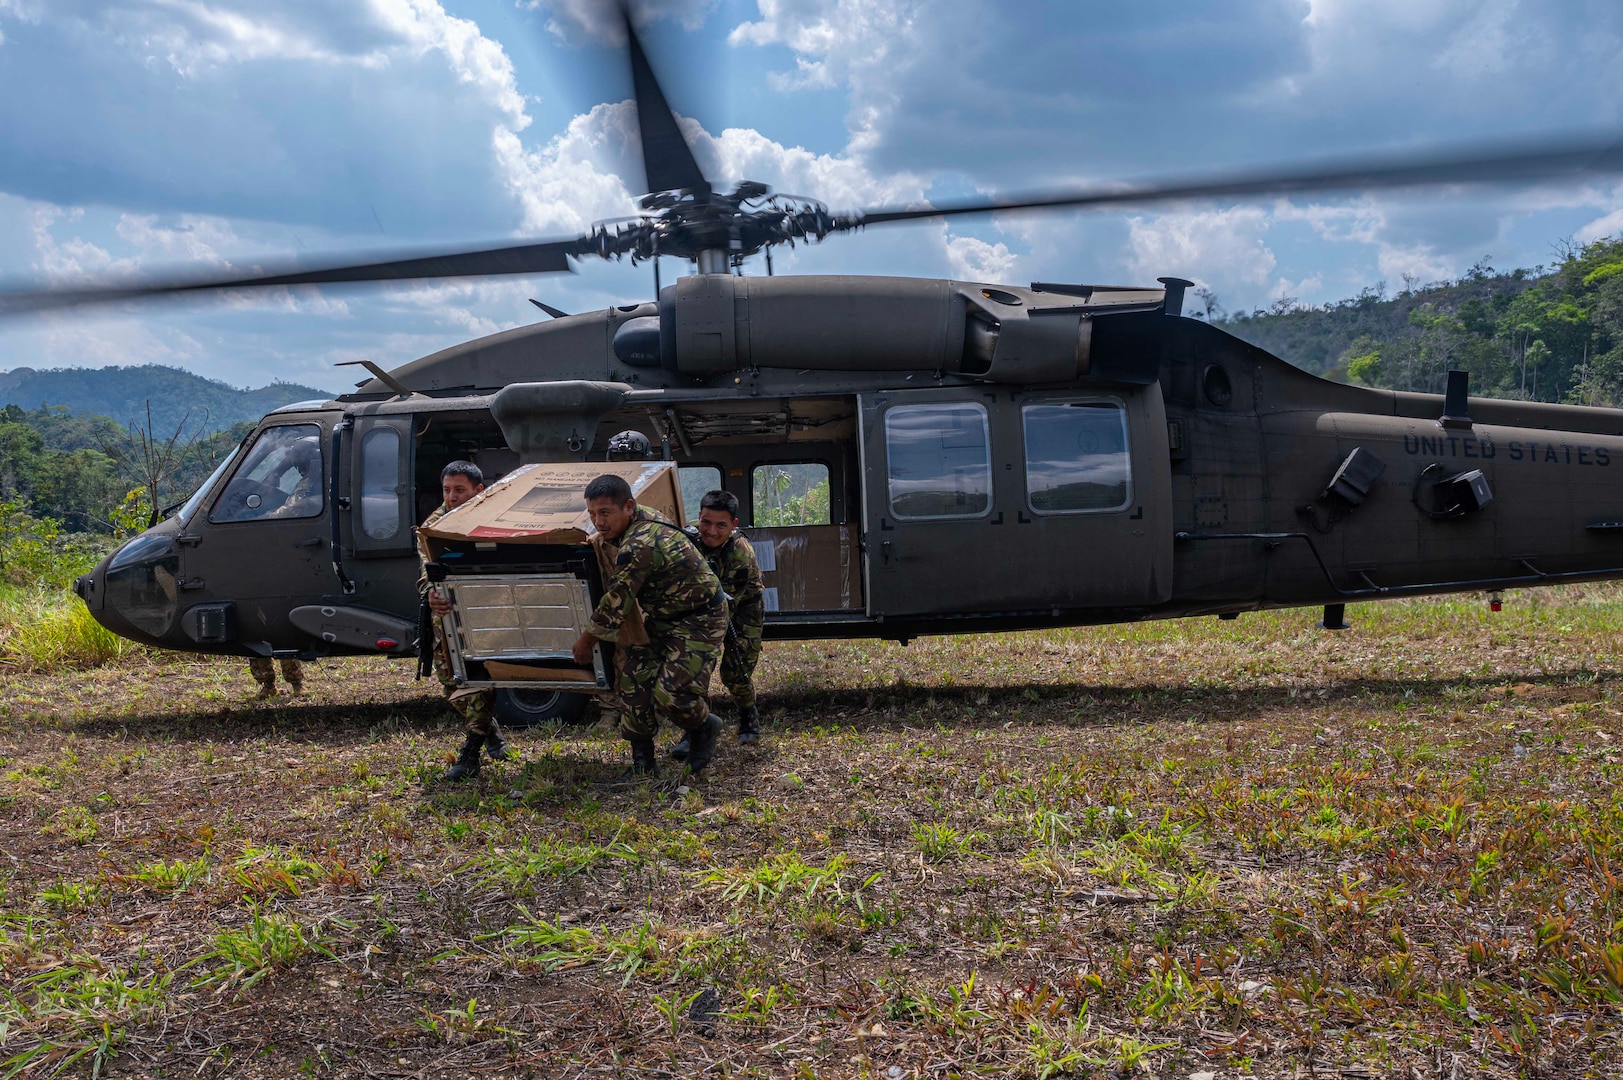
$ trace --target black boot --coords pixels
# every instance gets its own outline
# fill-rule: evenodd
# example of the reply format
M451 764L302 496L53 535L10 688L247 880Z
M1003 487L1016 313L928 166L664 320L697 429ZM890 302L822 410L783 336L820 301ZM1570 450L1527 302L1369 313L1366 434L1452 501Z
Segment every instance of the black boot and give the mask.
M493 722L491 729L484 737L484 744L491 759L495 761L504 761L509 759L511 754L508 744L504 738L498 725Z
M756 743L760 740L759 714L756 706L752 705L739 711L738 720L738 740L740 744L751 744Z
M682 740L671 747L668 752L669 756L680 763L688 758L691 748L690 737L685 733Z
M696 774L709 764L713 756L722 726L720 719L713 714L709 714L703 724L688 731L689 752L686 760L690 772Z
M466 778L474 778L479 775L481 767L480 753L485 741L485 736L473 733L469 733L456 761L444 775L445 781L459 781Z
M632 783L658 778L657 754L653 740L650 736L636 736L628 739L632 755L632 764L617 780L621 783Z

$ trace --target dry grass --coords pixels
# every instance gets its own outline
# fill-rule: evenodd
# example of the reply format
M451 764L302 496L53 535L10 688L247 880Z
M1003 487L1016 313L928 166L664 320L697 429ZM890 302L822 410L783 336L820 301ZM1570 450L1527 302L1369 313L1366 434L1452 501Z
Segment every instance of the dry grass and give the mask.
M93 667L140 653L143 648L115 635L97 623L86 607L73 593L50 587L27 589L0 588L0 671L56 672L68 669Z
M240 665L138 656L91 672L9 677L0 703L0 1075L327 1076L1077 1076L1601 1077L1623 1060L1623 805L1618 798L1623 590L1595 587L1516 595L1498 616L1477 600L1355 607L1348 634L1312 630L1313 612L981 638L769 645L761 677L769 736L757 750L726 746L711 774L688 790L611 787L624 747L602 728L520 733L523 759L457 788L433 783L457 741L439 702L401 666L349 661L314 665L308 698L258 705Z

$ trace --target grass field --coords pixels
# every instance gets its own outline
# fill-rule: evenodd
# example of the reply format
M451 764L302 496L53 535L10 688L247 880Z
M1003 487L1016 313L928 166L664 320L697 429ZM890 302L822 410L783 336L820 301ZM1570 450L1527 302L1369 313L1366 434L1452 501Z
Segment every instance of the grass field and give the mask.
M1353 607L1349 633L1313 630L1314 612L976 638L769 645L760 676L768 738L747 751L727 742L709 776L688 786L614 788L625 747L601 727L518 733L523 758L459 787L435 783L459 740L431 687L380 661L312 664L308 697L257 703L241 664L136 655L90 671L6 676L0 711L0 1074L197 1077L748 1076L1604 1077L1623 1063L1623 660L1623 589L1599 586L1512 595L1499 615L1478 598Z

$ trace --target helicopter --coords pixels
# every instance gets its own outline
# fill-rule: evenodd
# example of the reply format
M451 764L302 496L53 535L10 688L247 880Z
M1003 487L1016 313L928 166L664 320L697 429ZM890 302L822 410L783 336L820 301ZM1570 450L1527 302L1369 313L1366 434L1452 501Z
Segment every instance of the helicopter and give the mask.
M167 518L112 552L74 587L95 618L115 634L156 647L231 656L415 655L418 563L413 526L439 503L439 469L451 459L471 459L493 478L525 464L602 461L615 434L638 431L680 468L684 490L731 490L772 586L766 638L912 638L1321 606L1326 629L1343 628L1347 602L1623 577L1623 411L1471 397L1466 372L1451 372L1441 396L1327 382L1182 311L1188 281L1168 275L1149 286L771 274L771 250L898 222L1003 212L1112 207L1201 198L1529 180L1623 172L1616 136L1288 168L925 206L839 212L748 180L723 192L699 168L626 11L621 8L646 180L640 217L558 240L226 276L190 274L69 289L0 291L0 315L259 287L558 272L585 258L686 259L695 271L657 289L655 299L575 315L542 306L553 318L454 346L390 370L362 361L371 376L350 394L278 408ZM505 693L500 707L509 721L576 717L585 703L576 693ZM764 253L768 276L743 276L744 259ZM795 514L783 514L783 491L800 494Z

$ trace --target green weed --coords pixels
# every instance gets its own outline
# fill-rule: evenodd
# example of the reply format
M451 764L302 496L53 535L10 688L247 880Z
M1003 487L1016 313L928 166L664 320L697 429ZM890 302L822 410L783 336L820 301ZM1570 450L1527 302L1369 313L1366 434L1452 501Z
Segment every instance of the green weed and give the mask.
M825 893L841 899L845 896L843 873L849 861L844 855L837 855L821 866L806 863L796 852L785 852L751 867L715 869L700 876L705 884L720 885L722 899L728 902L748 900L761 904L780 901L787 898L809 901ZM871 884L872 877L864 885Z
M313 951L331 956L322 946L320 932L285 916L255 912L246 926L239 930L221 930L214 936L212 948L195 964L215 963L194 985L225 982L236 987L239 992L245 991L276 969L288 967Z

